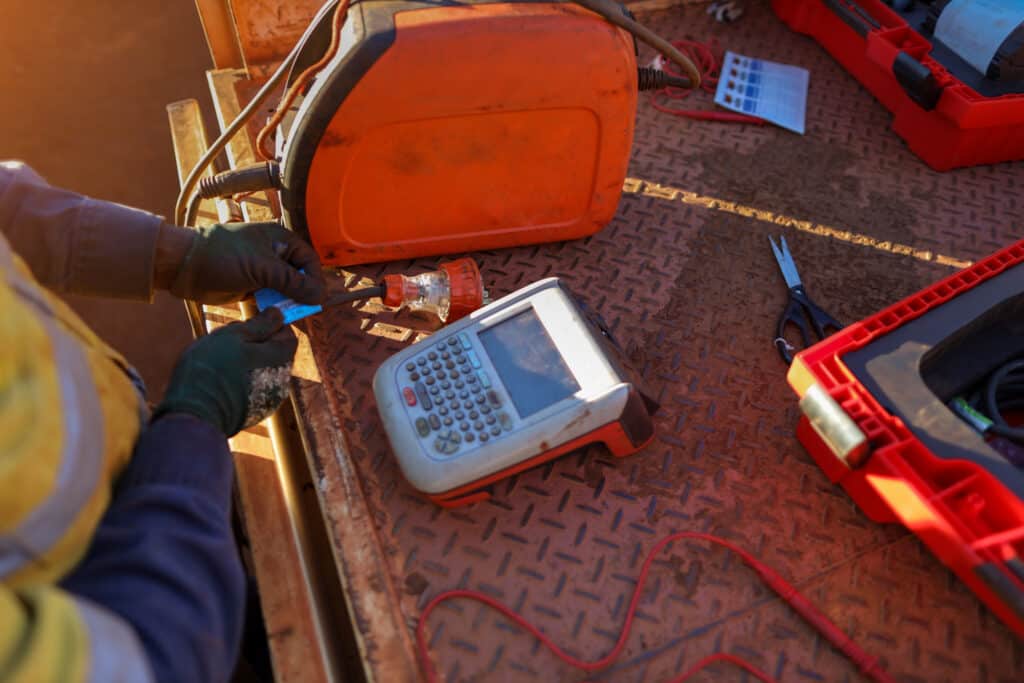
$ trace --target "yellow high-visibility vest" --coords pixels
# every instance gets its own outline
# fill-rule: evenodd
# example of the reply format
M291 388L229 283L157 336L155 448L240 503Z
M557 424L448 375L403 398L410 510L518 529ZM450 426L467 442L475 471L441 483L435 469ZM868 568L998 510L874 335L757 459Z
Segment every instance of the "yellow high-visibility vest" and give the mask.
M27 682L146 679L149 669L135 633L122 619L98 606L53 586L82 559L110 499L112 483L128 462L141 427L143 405L123 358L104 344L64 303L40 286L0 235L0 503L0 681Z

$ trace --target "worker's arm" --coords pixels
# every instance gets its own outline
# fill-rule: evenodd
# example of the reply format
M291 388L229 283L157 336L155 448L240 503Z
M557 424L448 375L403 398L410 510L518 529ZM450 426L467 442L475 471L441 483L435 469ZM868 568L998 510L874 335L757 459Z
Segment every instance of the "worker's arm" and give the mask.
M15 162L0 163L0 229L18 255L22 257L41 283L57 291L141 299L150 299L153 289L153 274L157 243L163 221L152 214L116 204L95 200L49 185L29 167Z
M131 625L138 635L157 680L220 683L229 679L237 656L244 609L244 579L230 524L232 461L225 437L268 416L285 398L297 340L278 309L272 308L244 323L227 325L193 343L175 367L165 399L155 411L156 417L138 441L132 460L116 485L112 501L83 560L61 584L69 593L105 607Z
M149 681L226 683L234 670L243 619L244 579L230 525L232 463L223 432L211 423L186 413L164 415L144 432L84 560L60 585L13 590L0 584L0 680L9 683L145 683Z
M238 652L245 600L244 578L230 524L232 462L224 434L208 422L191 415L178 413L161 416L142 434L132 460L117 485L112 502L92 542L85 560L60 584L71 594L103 606L131 625L142 644L157 681L225 682L230 678Z
M42 284L61 292L150 300L155 289L165 289L178 296L208 303L235 302L258 288L271 287L307 304L321 301L324 287L317 255L311 247L285 228L273 223L217 225L197 232L173 225L148 212L90 198L51 186L25 164L4 161L0 166L0 231Z

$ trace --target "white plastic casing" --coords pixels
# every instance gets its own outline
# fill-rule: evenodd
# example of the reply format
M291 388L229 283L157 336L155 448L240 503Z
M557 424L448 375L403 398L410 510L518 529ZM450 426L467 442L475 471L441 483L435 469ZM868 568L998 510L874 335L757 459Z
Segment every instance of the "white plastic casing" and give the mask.
M402 473L417 490L433 495L448 492L519 464L617 420L622 414L632 387L625 378L620 377L595 338L591 326L557 278L548 278L523 288L471 314L385 361L375 374L373 386L379 412ZM419 395L414 406L407 404L407 388L415 392L418 383L409 379L414 374L407 366L418 364L420 357L453 349L454 339L464 353L473 351L481 367L474 370L488 376L502 406L488 414L507 413L511 427L482 443L478 437L470 443L461 440L456 451L446 454L437 448L441 436L454 427L458 433L458 422L421 436L416 427L417 419L430 417ZM532 308L579 386L579 391L523 419L520 415L478 336L481 332Z

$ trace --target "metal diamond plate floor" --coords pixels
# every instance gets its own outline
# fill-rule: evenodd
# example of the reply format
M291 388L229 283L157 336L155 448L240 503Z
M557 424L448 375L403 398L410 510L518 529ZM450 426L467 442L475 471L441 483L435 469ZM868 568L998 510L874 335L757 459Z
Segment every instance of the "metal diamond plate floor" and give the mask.
M376 365L427 330L424 321L368 308L331 312L310 324L310 337L331 408L342 430L389 567L380 580L400 595L401 611L410 629L429 598L456 586L481 590L513 605L576 656L596 659L613 645L644 554L659 538L675 530L719 533L751 550L794 582L902 681L1021 681L1024 648L986 609L903 528L874 525L820 472L793 437L797 409L771 338L786 295L766 236L785 234L812 297L841 321L854 321L1019 238L1024 216L1024 165L1017 163L937 174L921 163L889 128L890 115L811 40L788 32L765 5L752 4L735 25L713 24L699 8L678 9L648 16L656 30L670 38L710 38L735 51L806 67L811 73L807 134L802 137L776 128L689 121L658 113L642 98L628 183L615 222L595 236L581 241L475 254L494 296L556 274L604 315L662 401L655 443L636 456L618 461L596 446L499 485L495 500L446 512L419 498L399 474L376 413L370 385ZM622 661L592 679L630 682L666 680L715 650L739 654L784 681L858 681L856 670L793 614L735 558L699 543L678 544L657 564ZM587 679L538 648L537 642L478 605L462 603L443 608L432 618L432 654L447 681L574 681ZM696 680L747 680L741 672L720 665ZM435 260L388 264L388 273L433 269ZM377 278L385 267L354 268L356 275ZM341 542L346 520L333 519Z

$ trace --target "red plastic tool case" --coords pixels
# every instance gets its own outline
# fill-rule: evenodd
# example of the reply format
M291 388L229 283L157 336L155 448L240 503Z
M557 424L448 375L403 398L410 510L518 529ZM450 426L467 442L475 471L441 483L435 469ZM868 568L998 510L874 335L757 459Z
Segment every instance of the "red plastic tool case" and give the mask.
M847 357L877 340L1015 266L1024 264L1023 240L862 321L849 326L796 356L788 374L789 383L802 398L815 385L825 390L866 435L871 451L864 461L851 466L837 456L805 415L800 420L796 435L828 477L846 490L868 517L877 522L900 522L912 531L984 601L1019 636L1024 637L1024 563L1024 502L986 469L968 461L944 459L929 451L901 419L888 412L849 368Z
M794 31L810 35L871 92L894 115L893 130L906 141L911 150L935 170L943 171L957 167L1024 159L1024 94L985 97L956 78L931 56L932 43L910 27L904 18L879 0L856 0L856 6L879 25L863 36L840 15L852 11L848 0L772 0L773 9ZM932 109L927 109L909 96L894 73L894 63L901 52L916 60L933 74L940 94Z

